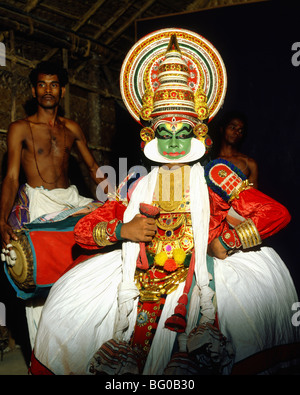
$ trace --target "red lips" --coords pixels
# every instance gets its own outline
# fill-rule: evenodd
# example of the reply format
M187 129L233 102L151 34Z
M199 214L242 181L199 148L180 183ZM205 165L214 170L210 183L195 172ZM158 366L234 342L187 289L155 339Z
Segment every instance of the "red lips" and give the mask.
M185 153L185 151L179 152L181 153L177 152L173 153L172 152L168 153L165 151L164 150L163 155L175 156L173 157L177 156L186 154Z

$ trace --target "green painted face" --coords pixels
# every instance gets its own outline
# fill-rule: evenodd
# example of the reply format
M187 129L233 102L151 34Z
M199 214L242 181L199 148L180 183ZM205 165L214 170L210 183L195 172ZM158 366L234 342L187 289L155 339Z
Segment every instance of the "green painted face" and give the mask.
M159 125L156 130L156 136L158 140L158 150L161 155L168 159L176 160L183 157L189 153L191 148L191 141L193 137L193 131L192 126L186 123L178 123L175 125L165 123Z

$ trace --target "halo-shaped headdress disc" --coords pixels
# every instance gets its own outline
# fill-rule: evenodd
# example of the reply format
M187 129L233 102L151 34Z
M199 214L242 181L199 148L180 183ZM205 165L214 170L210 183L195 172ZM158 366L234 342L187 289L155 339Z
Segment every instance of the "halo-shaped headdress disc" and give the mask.
M123 63L120 75L120 87L123 100L129 112L137 122L149 121L154 130L158 123L175 115L186 120L198 128L204 119L210 121L217 113L224 101L227 85L227 78L225 66L219 53L210 42L200 35L188 30L176 28L169 28L156 31L145 36L134 45L128 53ZM147 146L153 146L154 140L146 141Z

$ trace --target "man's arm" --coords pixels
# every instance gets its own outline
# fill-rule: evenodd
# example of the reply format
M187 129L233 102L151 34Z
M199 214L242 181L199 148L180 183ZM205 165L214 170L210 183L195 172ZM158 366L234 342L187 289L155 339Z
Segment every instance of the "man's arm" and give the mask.
M248 178L250 183L254 185L252 186L257 189L258 187L258 167L257 162L253 159L249 158L248 163L248 167L250 171L250 174Z
M211 162L206 166L205 171L207 184L210 188L211 215L210 226L210 235L208 253L221 259L225 258L227 254L226 251L232 251L240 248L247 249L259 245L263 239L271 236L287 225L290 221L291 217L288 211L283 205L256 189L249 186L248 181L243 173L237 168L229 162L222 160L216 160ZM228 224L225 220L225 216L230 206L245 219L242 223L230 229Z
M89 148L88 149L87 141L83 132L79 125L75 122L69 120L67 125L70 130L74 133L75 137L75 143L82 158L89 171L91 177L97 185L101 183L101 182L105 180L105 175L100 172L99 167L92 154ZM108 187L106 187L104 192L107 193L108 191Z
M155 220L138 214L129 222L123 224L123 215L127 207L120 202L112 200L107 200L104 205L79 220L75 226L74 231L74 237L77 244L84 248L90 249L101 248L114 243L122 239L138 242L150 242L154 236L156 231L156 225ZM121 227L118 239L117 235L117 227L120 223Z
M11 239L17 239L10 225L7 223L9 215L12 209L19 186L19 177L21 160L22 144L24 137L24 126L21 120L11 124L8 131L7 138L7 173L3 181L2 185L0 203L0 230L2 245L4 247L9 243Z
M73 133L75 137L75 143L82 158L84 162L87 167L92 178L97 184L102 181L98 177L97 179L96 174L97 170L99 166L98 165L88 147L86 138L82 130L79 125L75 122L68 120L67 126Z

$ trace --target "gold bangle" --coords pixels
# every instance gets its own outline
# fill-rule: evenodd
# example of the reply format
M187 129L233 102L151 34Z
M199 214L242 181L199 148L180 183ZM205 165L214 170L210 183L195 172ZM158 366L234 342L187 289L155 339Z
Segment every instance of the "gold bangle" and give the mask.
M251 219L248 219L243 222L235 227L235 229L239 237L242 244L243 248L249 248L254 247L262 243L259 233L255 225Z
M104 246L115 244L109 240L109 237L106 232L107 223L105 222L100 222L94 227L93 232L93 238L97 245L101 247L106 247Z

